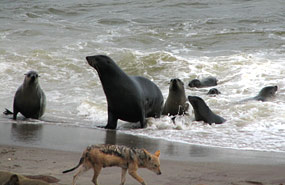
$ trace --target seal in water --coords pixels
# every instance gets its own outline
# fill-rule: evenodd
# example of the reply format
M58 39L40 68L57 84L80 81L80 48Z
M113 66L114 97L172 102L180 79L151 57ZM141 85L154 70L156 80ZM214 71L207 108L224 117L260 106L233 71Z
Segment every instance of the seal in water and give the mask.
M130 122L140 122L141 129L146 127L146 117L160 117L162 111L163 101L163 97L161 92L157 85L150 81L150 80L140 76L130 76L125 73L110 57L103 55L96 55L94 56L87 56L86 59L88 61L89 65L96 69L98 73L100 79L107 99L108 107L108 122L105 128L110 129L116 129L118 119Z
M210 124L214 123L216 124L220 124L226 121L225 119L218 115L217 115L210 110L212 109L210 109L202 98L195 96L188 96L188 99L192 106L194 110L195 120L198 121L203 121Z
M30 118L39 119L44 113L46 105L46 97L44 93L39 84L38 80L39 76L37 72L33 71L29 71L29 72L25 74L25 78L23 84L18 88L14 97L13 109L13 113L7 109L4 113L4 114L8 115L9 114L13 114L13 118L15 121L19 112L24 116L27 118Z
M189 82L188 86L191 87L201 88L205 87L216 86L218 81L215 77L208 77L201 80L195 79L194 79Z
M269 86L262 88L258 95L252 98L255 100L262 101L267 101L269 99L274 97L278 89L278 86Z
M170 80L169 93L162 112L163 115L172 115L170 116L179 115L183 115L188 110L189 104L185 102L187 101L185 93L184 84L180 79L176 78Z
M216 88L212 88L208 91L207 95L217 95L222 93Z
M252 100L262 101L266 101L274 97L278 89L278 86L269 86L262 88L257 96L250 98L245 99L240 101L241 103L246 102Z

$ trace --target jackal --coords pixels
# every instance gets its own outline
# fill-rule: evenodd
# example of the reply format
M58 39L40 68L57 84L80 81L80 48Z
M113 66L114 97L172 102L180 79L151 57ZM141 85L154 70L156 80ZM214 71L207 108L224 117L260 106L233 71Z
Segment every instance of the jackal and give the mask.
M122 168L121 182L120 185L124 185L126 178L126 172L128 171L129 174L143 185L146 185L142 177L139 176L136 172L138 168L146 168L154 172L158 175L162 174L161 173L160 168L160 160L159 162L160 151L159 150L152 154L147 151L143 149L130 148L125 146L115 145L101 144L103 145L96 145L88 146L84 151L78 165L70 170L62 171L65 173L72 171L80 167L80 168L73 178L73 185L75 185L76 181L80 174L92 168L94 169L94 175L92 181L95 185L98 185L97 179L102 168L107 167L117 166Z

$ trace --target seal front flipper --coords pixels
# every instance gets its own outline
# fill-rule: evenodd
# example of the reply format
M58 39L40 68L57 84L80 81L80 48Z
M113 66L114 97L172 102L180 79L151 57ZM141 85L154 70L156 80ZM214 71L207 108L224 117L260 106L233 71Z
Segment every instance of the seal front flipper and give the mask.
M107 125L103 128L108 129L116 129L118 120L119 119L115 116L114 115L109 109L108 112L108 120Z
M5 115L10 115L14 113L12 112L6 108L4 112L2 113Z
M2 113L5 115L13 115L13 119L16 120L16 119L18 112L17 110L16 112L14 108L14 112L11 111L6 108L4 112Z

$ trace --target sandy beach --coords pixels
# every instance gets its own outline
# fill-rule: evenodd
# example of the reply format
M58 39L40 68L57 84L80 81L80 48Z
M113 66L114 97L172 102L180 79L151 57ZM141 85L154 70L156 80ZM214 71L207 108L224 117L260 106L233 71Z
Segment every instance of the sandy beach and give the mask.
M108 131L97 129L89 129L73 127L65 127L53 125L10 123L0 123L0 171L8 171L26 175L49 175L57 178L60 180L59 184L71 184L74 171L67 174L60 173L64 170L69 169L77 164L83 150L87 145L92 144L106 143L113 144L123 144L129 146L134 146L140 148L144 148L153 153L158 149L161 150L161 165L162 175L158 176L150 171L143 169L139 169L138 173L144 178L147 184L166 185L174 184L181 185L191 184L196 185L200 184L211 185L225 185L229 184L236 185L258 184L267 185L279 185L285 183L285 157L283 153L269 152L245 151L197 146L146 138L123 134L118 131ZM120 182L121 169L116 167L103 169L99 177L99 183L108 185L119 184ZM84 185L91 184L91 179L93 174L92 169L78 179L78 184ZM126 184L140 184L132 178L128 174Z

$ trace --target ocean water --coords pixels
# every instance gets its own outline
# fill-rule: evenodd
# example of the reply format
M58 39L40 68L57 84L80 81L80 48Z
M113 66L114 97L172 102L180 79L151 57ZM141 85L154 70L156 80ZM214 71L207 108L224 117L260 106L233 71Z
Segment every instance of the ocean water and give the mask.
M184 82L187 95L194 95L202 97L214 112L228 120L223 125L211 125L195 121L191 105L189 115L177 117L175 125L167 115L157 119L149 118L147 129L132 129L136 124L119 121L118 132L192 144L247 150L253 150L285 152L285 8L285 2L281 0L268 1L264 0L186 0L182 1L160 0L144 1L132 0L100 1L50 0L46 1L32 0L1 0L0 8L0 109L12 108L14 92L21 84L27 71L36 70L40 75L40 83L47 96L47 110L41 121L28 120L24 121L39 124L56 124L96 129L107 122L107 104L97 72L87 64L85 57L89 55L104 54L112 57L127 74L147 77L158 85L166 100L168 92L170 78L179 78ZM214 97L206 95L209 88L195 89L186 86L192 78L201 78L214 75L219 81L217 87L223 94ZM267 102L252 101L241 103L236 103L243 99L255 96L263 87L276 84L279 88L275 98ZM11 121L9 117L1 115L1 119Z

